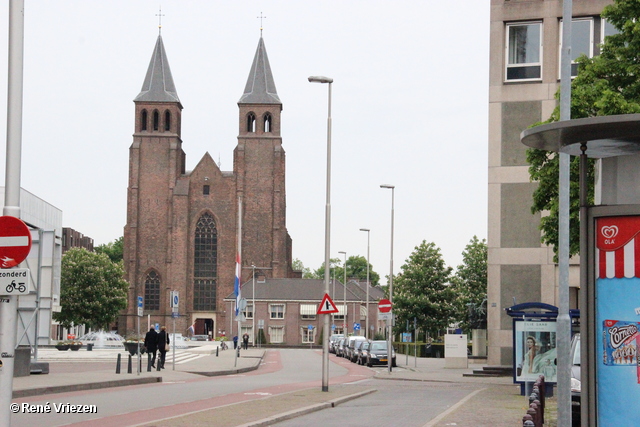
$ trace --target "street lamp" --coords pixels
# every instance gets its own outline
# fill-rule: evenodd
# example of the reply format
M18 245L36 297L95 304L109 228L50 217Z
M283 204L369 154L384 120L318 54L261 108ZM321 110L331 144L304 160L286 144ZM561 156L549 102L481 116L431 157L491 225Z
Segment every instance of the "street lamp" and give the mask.
M391 213L391 226L390 259L389 293L389 299L392 304L393 302L393 254L394 232L394 197L395 185L383 184L379 188L391 189L392 194ZM393 321L390 321L388 327L388 368L389 374L392 370L392 325Z
M325 251L324 274L325 294L329 294L330 272L330 234L331 212L330 198L331 178L331 92L333 79L321 76L309 76L308 82L323 83L328 83L328 107L327 130L327 160L326 183L326 197L325 220ZM323 360L322 365L323 369L322 380L322 392L329 392L329 350L329 314L324 314L323 329Z
M370 240L370 229L365 228L361 228L360 231L367 232L367 268L366 291L366 326L365 337L369 338L369 289L370 283L369 285L370 276L369 270Z
M343 310L344 308L343 317L343 322L344 328L343 333L346 338L347 334L347 328L348 330L347 321L347 317L346 294L346 275L347 257L347 253L344 251L340 251L337 253L343 254L345 259L344 266L344 278L343 287L344 291L343 298L344 298L343 303Z

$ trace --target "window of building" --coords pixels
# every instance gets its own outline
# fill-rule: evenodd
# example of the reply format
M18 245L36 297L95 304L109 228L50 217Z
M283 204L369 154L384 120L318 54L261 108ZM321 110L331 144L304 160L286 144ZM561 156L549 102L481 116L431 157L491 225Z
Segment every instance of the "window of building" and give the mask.
M619 32L613 25L604 19L602 19L601 22L601 38L600 43L604 43L605 39L606 36L615 35L613 34L618 34Z
M203 185L203 195L209 195L210 193L210 186L208 185Z
M316 319L317 311L317 304L300 304L300 313L301 319L306 320L314 320Z
M253 306L248 304L243 312L246 319L253 319Z
M165 112L164 129L165 131L169 131L171 128L171 114L169 110L166 110Z
M194 248L194 310L211 311L215 310L216 306L217 253L217 231L213 215L206 213L201 216L196 225Z
M152 270L146 275L144 289L144 305L146 310L160 310L160 278L156 271Z
M268 113L267 112L264 116L264 132L267 133L271 132L271 126L272 118L270 114Z
M156 109L153 113L153 130L156 131L159 129L159 113Z
M542 38L542 23L538 22L528 23L507 24L506 31L506 80L539 80L541 76Z
M307 327L301 327L302 343L314 343L315 341L315 328L311 329Z
M146 131L147 130L148 122L148 115L147 110L142 110L141 117L141 129L142 131Z
M269 338L271 343L283 343L284 341L284 326L269 326Z
M271 304L269 307L270 315L270 319L284 319L285 304Z
M333 317L334 321L344 321L347 310L345 305L337 305L336 303L336 308L338 309L338 313L333 313Z
M593 41L594 37L593 32L593 19L573 19L571 27L572 36L571 57L571 76L576 77L578 73L578 65L575 61L583 54L591 58L594 54L594 45ZM560 41L559 58L558 62L560 71L561 64L563 28L562 21L560 23Z
M255 132L256 121L256 117L254 113L253 114L252 112L247 115L247 132Z

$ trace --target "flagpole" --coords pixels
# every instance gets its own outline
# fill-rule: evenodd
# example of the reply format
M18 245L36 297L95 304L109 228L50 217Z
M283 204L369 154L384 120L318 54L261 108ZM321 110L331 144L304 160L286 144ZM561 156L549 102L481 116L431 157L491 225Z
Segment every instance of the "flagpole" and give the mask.
M237 248L235 280L236 307L235 311L237 323L237 335L238 339L236 340L237 348L233 350L235 354L234 363L235 368L237 365L237 360L239 351L240 335L241 323L239 319L240 311L239 306L241 298L241 288L240 284L241 274L241 264L242 242L242 195L239 195L238 200L238 225Z

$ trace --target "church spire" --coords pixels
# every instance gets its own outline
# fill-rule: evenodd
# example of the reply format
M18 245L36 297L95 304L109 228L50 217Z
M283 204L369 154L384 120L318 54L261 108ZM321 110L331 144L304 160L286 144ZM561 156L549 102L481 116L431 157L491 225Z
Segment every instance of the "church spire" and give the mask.
M263 38L260 37L258 45L251 68L244 92L238 103L241 104L282 104L277 94L275 84L269 63Z
M176 102L180 103L172 77L161 35L159 35L155 46L144 82L140 93L133 101L154 102Z

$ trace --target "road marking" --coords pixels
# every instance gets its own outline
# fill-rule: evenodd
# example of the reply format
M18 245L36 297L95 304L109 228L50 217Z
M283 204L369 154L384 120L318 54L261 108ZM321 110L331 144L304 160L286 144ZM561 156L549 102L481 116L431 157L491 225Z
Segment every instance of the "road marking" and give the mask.
M487 389L486 388L482 388L471 393L448 409L426 424L422 427L433 427L441 420L461 406L474 396L480 392Z

